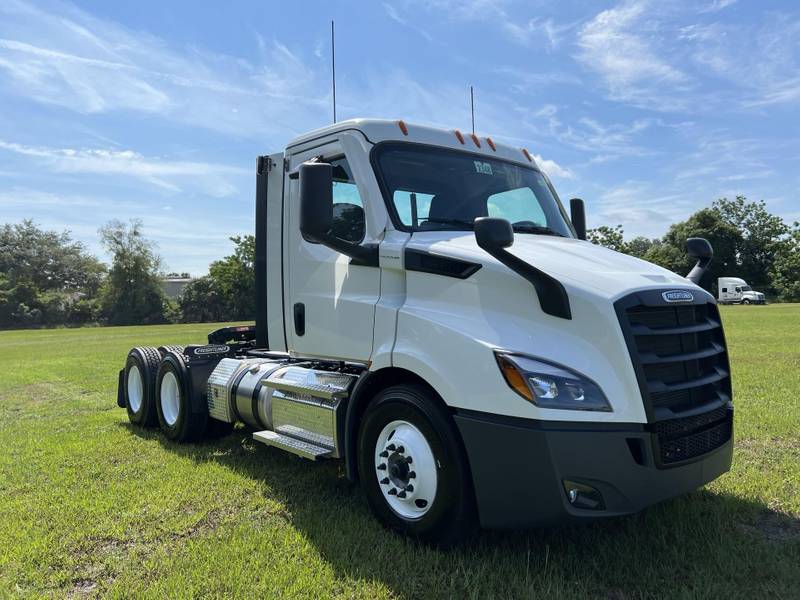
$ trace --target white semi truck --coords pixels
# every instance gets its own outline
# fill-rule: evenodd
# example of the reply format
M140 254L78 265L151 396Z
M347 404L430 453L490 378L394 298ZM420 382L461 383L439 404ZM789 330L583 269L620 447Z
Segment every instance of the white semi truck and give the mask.
M720 304L765 304L765 294L755 291L743 279L734 277L720 277L718 280L718 300Z
M733 411L727 349L715 299L696 284L713 254L706 240L690 239L687 250L699 261L688 278L585 241L584 203L574 198L569 219L551 183L528 151L474 135L386 120L349 120L300 136L279 153L258 157L256 197L256 325L214 331L207 345L132 348L119 378L118 402L134 424L160 427L168 438L182 442L228 431L242 421L258 442L308 458L343 460L348 479L360 482L373 512L388 528L441 546L456 543L478 528L519 528L627 514L702 486L731 468Z

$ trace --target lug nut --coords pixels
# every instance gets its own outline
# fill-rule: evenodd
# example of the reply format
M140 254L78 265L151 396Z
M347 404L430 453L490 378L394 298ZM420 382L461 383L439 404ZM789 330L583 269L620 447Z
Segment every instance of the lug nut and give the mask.
M397 491L396 488L392 488L388 491L388 495L397 495Z
M397 494L398 498L404 498L406 497L406 493L405 491L401 491Z
M385 485L389 483L390 481L388 477L387 478L383 478L380 482L381 485Z
M410 471L408 474L408 478L411 479L412 479L416 478L416 474L415 471Z
M386 470L387 467L385 463L382 463L376 467L378 468L376 469L381 470Z
M386 446L386 449L390 451L395 451L396 449L395 445L393 444L388 444L390 445Z
M405 491L410 493L414 491L414 489L413 485L410 484L405 487Z
M396 451L401 454L403 454L405 450L404 447L405 446L400 445L402 446L397 447Z
M409 464L413 463L411 455L406 457L406 462Z
M380 457L384 458L388 457L389 453L386 451L384 451L379 454Z

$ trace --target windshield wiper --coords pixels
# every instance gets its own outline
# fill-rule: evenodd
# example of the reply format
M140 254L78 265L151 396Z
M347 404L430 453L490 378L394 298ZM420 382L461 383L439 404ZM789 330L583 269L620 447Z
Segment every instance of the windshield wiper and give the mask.
M566 237L565 235L548 227L544 226L534 225L517 225L513 225L513 231L521 233L529 233L547 235L551 235L561 237Z
M448 225L453 225L465 227L469 229L474 229L474 223L465 220L445 218L433 218L429 217L421 219L423 221Z

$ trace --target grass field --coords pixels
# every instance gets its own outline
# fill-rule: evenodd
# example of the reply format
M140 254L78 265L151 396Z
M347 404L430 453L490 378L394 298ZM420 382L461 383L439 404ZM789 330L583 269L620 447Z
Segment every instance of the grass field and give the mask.
M616 599L650 597L800 597L800 305L773 305L765 307L722 307L732 358L736 408L736 446L733 470L704 489L633 516L581 528L509 533L482 533L471 546L443 554L387 534L371 517L359 488L344 480L341 466L333 462L311 463L251 441L242 429L221 441L184 446L169 443L157 432L133 428L115 402L117 373L130 346L201 342L210 325L164 326L0 333L0 596L81 595L179 597L211 596L405 598L599 597Z

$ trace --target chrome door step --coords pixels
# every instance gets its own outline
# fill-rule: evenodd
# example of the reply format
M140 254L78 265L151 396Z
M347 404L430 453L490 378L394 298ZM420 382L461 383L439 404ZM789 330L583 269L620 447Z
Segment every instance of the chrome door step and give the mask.
M270 430L265 430L253 433L253 439L263 443L292 453L311 460L328 457L331 453L331 449L289 436L280 434Z

